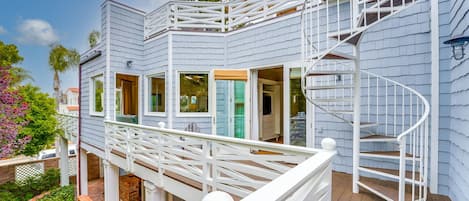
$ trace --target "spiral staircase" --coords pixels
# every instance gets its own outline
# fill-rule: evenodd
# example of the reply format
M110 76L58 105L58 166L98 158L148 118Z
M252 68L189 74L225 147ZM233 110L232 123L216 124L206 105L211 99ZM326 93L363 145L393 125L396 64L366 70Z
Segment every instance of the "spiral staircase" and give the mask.
M386 200L426 200L427 194L428 158L428 127L429 105L425 98L419 93L410 87L376 74L360 69L360 42L367 30L417 3L417 0L338 0L334 1L312 0L305 0L301 17L302 31L302 55L304 63L302 70L302 89L309 102L313 104L324 113L328 114L340 122L348 124L353 128L353 192L357 193L361 190L367 190Z

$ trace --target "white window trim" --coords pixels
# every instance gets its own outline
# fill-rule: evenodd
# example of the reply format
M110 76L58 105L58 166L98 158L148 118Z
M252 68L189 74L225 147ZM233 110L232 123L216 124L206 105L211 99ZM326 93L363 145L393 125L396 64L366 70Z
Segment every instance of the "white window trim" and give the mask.
M156 72L153 72L150 74L145 75L144 86L144 115L146 116L165 117L167 116L167 107L168 103L167 98L168 97L167 84L166 82L168 81L167 73L164 71L160 71ZM165 83L165 107L165 111L163 112L153 112L149 111L149 92L150 88L149 83L150 79L156 75L164 75Z
M212 88L213 80L212 73L209 71L176 71L176 97L175 95L176 103L176 117L212 117L211 111L212 111L211 107L212 99L211 101L212 93ZM180 75L183 74L187 74L193 73L191 74L207 74L208 76L208 98L207 96L208 102L208 112L180 112Z
M105 94L106 89L104 79L104 72L97 72L99 73L92 74L89 78L89 115L92 116L100 117L104 117L105 104L104 103L104 96L102 100L103 102L103 111L101 112L96 112L94 107L95 107L94 87L94 82L95 78L100 76L102 77L103 87L103 94Z

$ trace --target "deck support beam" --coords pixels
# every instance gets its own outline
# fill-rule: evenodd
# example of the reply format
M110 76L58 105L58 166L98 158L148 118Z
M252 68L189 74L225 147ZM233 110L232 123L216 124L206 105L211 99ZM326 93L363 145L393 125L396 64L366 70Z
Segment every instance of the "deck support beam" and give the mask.
M119 200L119 167L113 164L106 160L103 160L104 172L104 185L105 191L104 193L105 201L115 201Z
M79 178L81 179L77 182L80 186L80 190L79 194L82 195L88 195L88 165L87 151L83 149L80 148L79 150L80 154L80 161L79 166L80 164L79 171L80 177L76 177Z
M149 181L144 181L145 195L145 201L164 201L165 199L165 194L163 189L157 186L151 182Z
M60 180L61 186L65 186L69 185L69 166L68 147L68 140L65 138L61 136L59 136L57 140L58 145L59 149L58 154L60 158L59 160L60 174Z

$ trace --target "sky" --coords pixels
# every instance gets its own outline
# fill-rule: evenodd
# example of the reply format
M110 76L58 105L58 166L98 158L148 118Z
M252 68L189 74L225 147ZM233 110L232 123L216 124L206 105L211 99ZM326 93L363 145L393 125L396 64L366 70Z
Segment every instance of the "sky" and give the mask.
M100 24L101 16L101 5L105 0L16 0L12 1L8 0L0 0L0 6L3 10L0 14L0 40L7 44L14 44L19 48L20 55L24 57L24 61L17 66L25 68L29 71L33 78L32 84L40 87L45 92L52 94L53 90L52 86L53 74L48 63L48 59L51 43L59 43L68 48L74 48L80 53L84 52L89 48L87 38L89 33L93 30L101 30ZM155 9L167 1L163 0L115 0L117 1L147 12ZM78 87L78 69L74 69L60 75L62 88L64 90L70 87Z

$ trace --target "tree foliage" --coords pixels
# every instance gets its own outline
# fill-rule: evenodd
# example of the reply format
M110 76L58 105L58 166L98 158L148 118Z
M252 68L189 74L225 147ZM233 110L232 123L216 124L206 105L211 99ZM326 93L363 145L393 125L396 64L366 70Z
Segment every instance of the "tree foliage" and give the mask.
M90 48L91 48L95 47L98 43L98 42L100 39L100 32L99 32L95 30L91 31L88 37L88 40Z
M19 63L23 61L24 58L19 54L19 51L17 47L13 44L6 44L1 41L0 42L0 66L12 66ZM33 79L27 70L24 69L19 67L10 67L10 72L12 76L12 81L11 79L10 85L17 85L21 83L22 81L27 80L33 80Z
M31 136L31 140L24 148L20 153L31 156L36 154L40 151L44 149L49 145L53 144L55 138L58 133L57 126L58 123L56 117L55 100L45 93L42 93L39 88L31 85L27 85L19 88L19 94L24 97L24 101L28 104L29 108L26 112L25 118L29 123L22 128L19 135L21 137Z
M0 159L13 155L22 150L27 143L31 140L31 137L27 135L19 138L18 135L19 132L22 127L28 124L28 121L24 118L26 114L28 107L27 103L19 93L17 89L11 87L12 76L10 72L10 67L0 67L0 138Z

